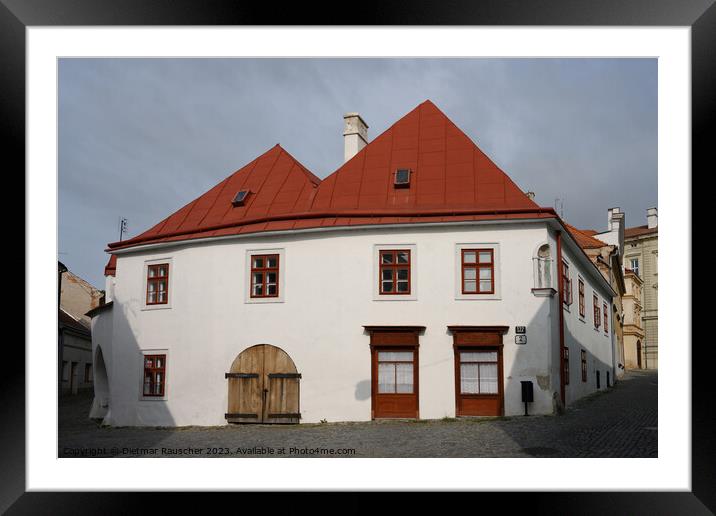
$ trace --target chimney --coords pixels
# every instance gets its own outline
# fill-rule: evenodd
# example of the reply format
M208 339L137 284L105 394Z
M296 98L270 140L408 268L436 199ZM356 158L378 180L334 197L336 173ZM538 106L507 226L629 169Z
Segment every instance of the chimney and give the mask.
M624 246L625 215L619 207L608 208L608 219L607 232L601 234L597 237L609 244L618 246L620 256L623 256Z
M530 200L534 200L535 197L535 193L532 191L528 191L527 193L526 191L526 195Z
M655 208L651 208L647 209L647 225L649 229L657 228L658 224L658 221L657 208L653 207Z
M358 113L348 113L343 116L345 122L343 136L344 134L344 162L348 161L367 145L368 141L368 126Z

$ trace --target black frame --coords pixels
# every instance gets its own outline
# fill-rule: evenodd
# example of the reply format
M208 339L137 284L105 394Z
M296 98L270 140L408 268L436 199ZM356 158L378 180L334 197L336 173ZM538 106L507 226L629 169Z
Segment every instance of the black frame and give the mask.
M716 7L711 0L654 0L647 2L632 0L550 0L535 2L510 0L488 1L455 0L447 3L418 0L412 2L381 3L378 7L356 10L348 20L355 25L444 25L567 26L598 25L691 26L692 118L692 160L695 168L706 170L716 159L716 148L709 137L716 124L716 59ZM300 25L345 24L346 20L325 9L314 12L303 4L288 4L276 11L274 4L240 3L224 0L205 4L180 0L169 2L126 0L122 2L103 0L0 0L0 51L2 123L0 129L6 147L5 162L13 158L14 170L25 170L25 30L27 26L160 25ZM509 501L511 509L521 507L533 514L707 514L716 507L716 473L714 457L714 424L708 385L710 360L704 360L707 347L692 347L692 492L504 493L481 493L482 500L489 496L496 503ZM25 352L20 346L7 346L9 362L18 365L4 374L5 385L1 391L0 414L3 422L2 459L3 481L0 485L0 513L9 509L9 514L43 513L49 506L54 514L114 514L139 509L145 512L164 508L170 496L176 499L177 494L69 493L25 493L25 409L24 404ZM404 510L407 499L402 499L394 504ZM415 495L411 502L423 503Z

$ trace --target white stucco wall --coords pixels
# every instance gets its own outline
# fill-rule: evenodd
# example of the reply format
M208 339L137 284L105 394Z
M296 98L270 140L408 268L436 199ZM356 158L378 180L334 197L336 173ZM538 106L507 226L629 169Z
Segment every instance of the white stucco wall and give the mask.
M110 376L111 410L105 422L117 425L222 425L227 407L227 380L223 377L240 351L262 342L283 348L292 358L302 376L300 403L303 422L369 420L371 416L371 366L369 338L362 325L426 325L419 347L419 417L429 419L455 416L453 339L447 325L506 325L510 328L504 339L505 415L523 414L519 380L533 380L535 401L530 408L531 414L553 412L553 394L559 390L556 297L533 296L533 254L539 245L552 239L545 222L506 224L358 229L282 235L265 235L118 255L113 301L111 347L102 345ZM458 244L498 244L499 262L496 267L500 287L495 299L458 299L455 270L455 255ZM414 246L414 299L374 300L374 285L377 281L374 257L375 245ZM282 249L283 303L247 303L247 250ZM170 309L145 309L144 265L146 260L171 259ZM140 392L142 369L141 352L152 350L167 352L166 400L141 400ZM602 335L597 336L591 325L568 320L573 336L595 342L594 353L599 355ZM527 326L527 345L515 345L516 325ZM577 383L579 353L574 351L571 387ZM567 390L573 397L587 391L578 387ZM552 276L556 287L556 269Z

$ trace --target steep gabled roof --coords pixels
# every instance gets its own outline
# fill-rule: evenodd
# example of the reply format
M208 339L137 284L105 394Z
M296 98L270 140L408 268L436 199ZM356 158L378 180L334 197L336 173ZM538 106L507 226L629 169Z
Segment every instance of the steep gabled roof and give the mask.
M138 243L143 243L192 238L196 234L217 236L217 228L236 227L252 220L291 213L306 211L310 206L314 191L320 180L278 144L222 181L211 189L143 233L131 239L110 244L110 248L130 247ZM242 206L234 206L232 202L237 193L243 190L251 191Z
M239 170L204 194L140 235L128 240L109 244L109 249L114 250L146 244L262 232L323 227L430 222L446 222L500 219L556 218L552 208L540 208L456 126L431 101L425 101L398 121L322 182L278 145ZM394 188L393 175L398 167L412 170L410 188ZM239 190L252 190L244 206L234 207L231 202Z
M333 173L322 181L312 206L314 210L335 210L348 213L354 210L384 210L401 211L460 209L484 210L499 209L535 209L539 207L456 126L447 116L428 99L394 124ZM395 188L392 182L396 169L408 169L412 170L409 188Z

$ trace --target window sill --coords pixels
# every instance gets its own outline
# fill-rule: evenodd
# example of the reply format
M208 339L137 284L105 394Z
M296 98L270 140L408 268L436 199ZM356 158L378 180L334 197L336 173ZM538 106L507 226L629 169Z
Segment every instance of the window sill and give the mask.
M283 297L277 297L255 298L250 298L250 297L245 300L245 304L261 304L280 303L284 303L285 301Z
M532 288L531 290L532 294L536 297L553 297L557 292L554 288L548 287L544 287L546 288Z
M579 319L581 322L586 324L586 320L585 317L584 317L580 315L579 318Z
M173 307L169 304L166 304L162 305L143 305L141 309L141 311L165 310L171 309Z

